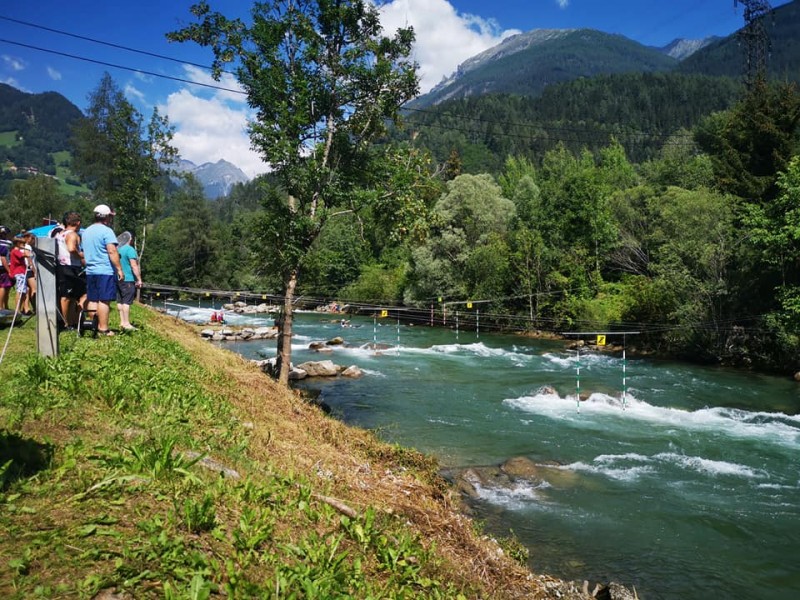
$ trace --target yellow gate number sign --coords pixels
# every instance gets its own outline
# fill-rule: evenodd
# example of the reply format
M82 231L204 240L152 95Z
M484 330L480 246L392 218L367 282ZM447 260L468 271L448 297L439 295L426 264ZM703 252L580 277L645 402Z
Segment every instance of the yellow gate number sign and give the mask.
M472 309L473 307L473 303L471 302L467 302L467 305L466 305L468 309Z
M381 312L380 316L383 317L388 317L388 310L381 310Z
M605 346L606 344L606 336L604 335L598 335L597 338L596 344L599 346Z

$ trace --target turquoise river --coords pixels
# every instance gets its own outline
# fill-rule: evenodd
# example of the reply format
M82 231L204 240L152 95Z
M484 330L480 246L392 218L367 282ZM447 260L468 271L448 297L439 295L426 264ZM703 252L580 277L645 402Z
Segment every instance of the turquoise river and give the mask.
M635 589L643 600L666 598L697 599L741 597L764 600L800 598L800 385L790 379L668 362L628 358L625 367L627 393L623 404L623 359L618 355L569 352L564 342L547 342L509 335L405 325L356 317L344 328L328 314L296 314L292 362L329 359L342 366L357 365L366 373L362 378L306 381L303 386L319 390L323 401L345 422L379 432L380 437L436 456L444 467L495 466L513 457L525 457L548 467L552 480L508 486L479 485L476 513L490 531L502 536L511 531L530 549L531 569L574 580L617 581ZM275 355L275 342L230 342L224 346L251 359ZM340 336L346 341L327 355L308 351L308 343ZM208 321L210 309L187 307L179 315L189 321ZM227 315L233 325L271 325L269 319ZM578 365L581 391L590 395L578 405L575 394ZM371 349L373 341L389 347L378 353Z

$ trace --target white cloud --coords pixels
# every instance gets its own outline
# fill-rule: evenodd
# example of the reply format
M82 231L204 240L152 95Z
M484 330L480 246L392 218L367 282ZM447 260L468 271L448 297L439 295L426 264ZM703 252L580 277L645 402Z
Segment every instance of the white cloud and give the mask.
M570 3L570 1L568 0L557 0L557 3L560 8L564 9L568 7Z
M250 177L265 173L268 169L258 154L250 149L250 142L247 130L247 113L245 108L232 108L218 96L210 99L204 99L185 89L169 95L165 106L159 106L159 112L168 116L171 124L175 126L176 131L173 142L182 157L199 165L205 162L214 162L224 159L236 165Z
M240 103L246 103L247 98L244 90L236 79L234 75L227 73L223 73L219 81L214 80L209 71L201 68L190 65L183 65L186 76L190 81L199 83L206 87L206 89L211 90L220 101L230 101Z
M62 77L61 73L52 67L49 66L46 68L48 76L53 80L55 81L59 81L63 78Z
M130 98L132 97L138 99L142 103L146 103L146 97L144 93L135 87L131 83L127 83L123 91L126 97Z
M23 60L19 58L9 55L4 54L2 57L3 62L5 66L13 71L21 71L27 68L27 63Z
M510 36L521 32L515 29L501 30L495 21L464 13L458 13L447 0L394 0L380 8L385 35L389 35L401 27L413 26L416 37L414 57L419 64L420 86L422 94L429 91L432 87L454 72L460 63L493 46Z

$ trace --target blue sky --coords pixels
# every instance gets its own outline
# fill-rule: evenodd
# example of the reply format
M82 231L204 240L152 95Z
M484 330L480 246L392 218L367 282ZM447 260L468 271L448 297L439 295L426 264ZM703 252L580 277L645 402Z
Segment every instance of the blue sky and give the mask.
M242 95L163 78L167 77L237 89L235 80L215 84L204 69L188 64L207 65L212 61L210 51L192 44L167 43L165 33L190 22L191 0L26 0L8 0L0 5L0 81L27 92L57 91L85 110L89 93L96 87L104 71L108 71L127 96L147 117L156 105L176 128L175 142L183 157L198 163L226 158L253 176L266 168L250 150L245 130L248 111ZM539 28L590 28L623 35L647 45L663 46L678 37L697 39L712 35L728 36L743 25L743 7L734 8L733 0L673 0L669 2L634 0L448 0L392 0L382 8L385 30L411 24L417 33L416 59L419 63L423 92L429 89L468 58L496 44L512 34ZM230 16L247 17L251 0L210 0L211 6ZM132 52L47 30L50 29L165 56L172 60ZM23 21L36 26L25 25L8 19ZM786 3L773 0L773 7Z

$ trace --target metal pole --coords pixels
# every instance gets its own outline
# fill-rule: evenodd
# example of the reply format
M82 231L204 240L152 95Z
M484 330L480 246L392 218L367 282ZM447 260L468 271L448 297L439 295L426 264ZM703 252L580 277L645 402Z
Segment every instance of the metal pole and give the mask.
M480 313L479 309L476 309L476 338L479 338L479 325Z
M459 314L457 310L455 313L455 322L456 338L458 342L459 336Z
M398 313L397 322L397 331L396 329L397 336L396 355L399 355L400 341L400 322L399 315Z
M577 357L576 366L576 399L577 411L580 412L580 346L576 346Z
M623 336L623 346L622 365L623 369L622 386L622 407L624 411L626 407L626 355L625 340L625 336Z

